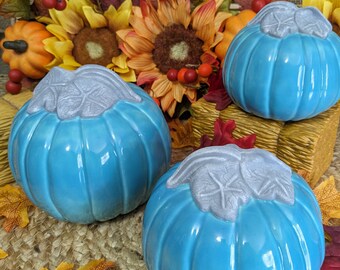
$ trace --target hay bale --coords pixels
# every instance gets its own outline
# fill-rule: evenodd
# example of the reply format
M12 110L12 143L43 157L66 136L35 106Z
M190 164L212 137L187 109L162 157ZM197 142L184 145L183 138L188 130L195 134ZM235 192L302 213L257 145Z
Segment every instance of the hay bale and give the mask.
M332 162L339 123L340 111L340 102L325 112L313 118L296 122L284 122L265 119L246 113L235 105L231 105L222 111L215 110L215 104L207 102L202 98L192 105L192 125L194 141L193 144L199 146L201 136L205 134L213 137L213 128L215 120L219 117L225 121L229 119L236 121L236 128L233 134L236 139L254 133L256 134L256 147L270 151L287 164L294 170L302 175L313 188L326 171Z
M10 133L11 124L17 112L23 105L26 102L32 97L32 92L28 90L16 95L7 94L0 97L0 186L14 181L8 162L8 141Z

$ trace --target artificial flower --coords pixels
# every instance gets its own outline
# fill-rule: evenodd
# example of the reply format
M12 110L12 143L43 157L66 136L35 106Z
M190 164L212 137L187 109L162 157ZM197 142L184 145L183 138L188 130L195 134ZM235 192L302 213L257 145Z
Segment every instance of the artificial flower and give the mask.
M49 17L38 17L37 20L47 24L46 29L54 36L44 40L45 48L48 52L54 55L54 59L45 67L49 69L56 66L59 66L69 70L73 70L85 64L98 64L111 69L116 72L126 81L136 81L136 77L133 69L129 68L126 62L127 58L118 46L118 39L115 33L118 30L124 29L128 27L132 6L131 0L125 0L118 9L111 5L105 12L101 13L97 10L96 6L89 0L81 0L77 1L68 1L67 7L61 11L54 9L49 10Z
M122 40L120 47L123 52L128 56L128 66L136 71L137 75L137 84L141 85L145 84L150 95L160 100L161 107L163 111L168 113L171 118L174 115L177 103L182 102L183 96L186 96L190 102L196 101L197 95L197 89L206 79L199 76L195 83L184 83L179 80L169 80L167 73L170 69L174 69L179 70L183 68L197 66L204 62L216 64L216 57L211 49L222 39L223 35L219 30L223 23L231 14L217 11L223 0L207 0L200 4L191 13L190 6L190 0L178 0L158 1L157 8L148 0L141 0L139 7L133 7L130 19L131 29L118 30L117 34Z

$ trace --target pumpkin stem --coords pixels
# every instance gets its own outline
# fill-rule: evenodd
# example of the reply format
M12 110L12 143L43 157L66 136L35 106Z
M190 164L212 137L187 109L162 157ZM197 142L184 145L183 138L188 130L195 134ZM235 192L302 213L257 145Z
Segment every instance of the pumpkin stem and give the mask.
M24 40L16 40L12 41L6 41L3 43L3 47L6 49L10 49L15 51L16 53L20 54L26 52L28 48L28 45L26 41Z

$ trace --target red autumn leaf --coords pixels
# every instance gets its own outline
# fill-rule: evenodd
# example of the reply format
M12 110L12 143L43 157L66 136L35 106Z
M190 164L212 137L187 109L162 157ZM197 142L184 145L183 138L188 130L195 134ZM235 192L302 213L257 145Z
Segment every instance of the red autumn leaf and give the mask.
M228 95L223 83L222 74L222 69L219 69L217 73L212 73L209 78L208 80L208 84L209 86L207 94L202 97L206 100L206 101L216 103L215 109L220 111L224 109L229 106L232 102L231 98Z
M325 259L323 264L321 270L333 270L337 269L340 270L340 226L324 226L325 231L329 234L331 238L331 242L326 244L326 250Z
M208 135L203 135L201 138L201 143L199 147L200 148L211 146L219 146L229 144L235 144L241 148L247 149L249 148L253 148L256 140L256 135L254 134L249 135L242 138L237 139L233 137L233 132L236 127L236 124L234 120L228 120L224 123L222 119L218 118L214 124L214 134L213 139L210 139Z

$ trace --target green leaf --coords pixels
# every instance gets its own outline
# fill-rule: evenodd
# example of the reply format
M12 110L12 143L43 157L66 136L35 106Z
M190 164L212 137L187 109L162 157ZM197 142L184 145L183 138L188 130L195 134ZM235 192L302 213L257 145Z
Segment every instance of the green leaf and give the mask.
M30 1L28 0L2 0L4 1L0 1L0 15L7 18L11 18L9 17L15 18L30 19L31 17Z

